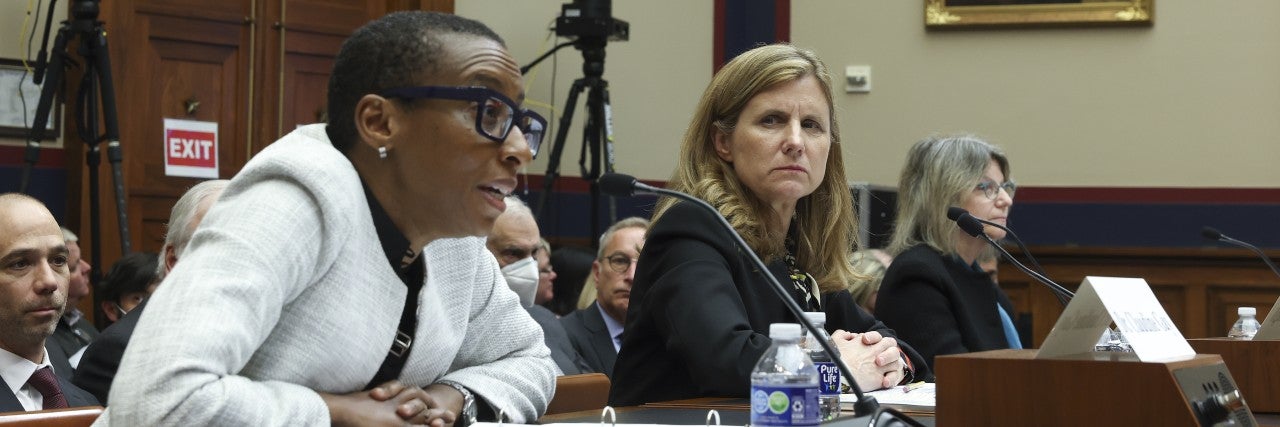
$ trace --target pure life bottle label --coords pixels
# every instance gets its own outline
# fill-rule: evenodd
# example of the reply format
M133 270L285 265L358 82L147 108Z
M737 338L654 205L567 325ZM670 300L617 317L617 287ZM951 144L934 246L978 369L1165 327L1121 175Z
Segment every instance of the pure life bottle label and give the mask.
M840 392L840 371L837 365L832 362L818 362L814 364L819 374L820 394L834 394L838 395Z
M774 426L806 426L819 424L818 408L816 404L818 397L818 390L811 387L780 387L757 386L752 387L751 402L752 406L751 425Z

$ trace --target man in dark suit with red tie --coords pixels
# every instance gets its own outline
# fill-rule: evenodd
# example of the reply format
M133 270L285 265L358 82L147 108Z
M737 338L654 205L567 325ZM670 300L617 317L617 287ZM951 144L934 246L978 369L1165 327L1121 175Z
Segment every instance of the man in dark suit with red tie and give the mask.
M593 263L591 280L596 290L596 302L560 319L574 347L592 369L612 378L613 366L621 344L621 337L629 303L630 291L635 271L635 262L644 243L644 236L650 223L645 219L633 217L620 220L602 234L597 258Z
M0 413L98 405L97 399L53 373L44 342L53 332L65 309L69 284L68 250L56 220L42 203L26 195L11 193L0 195L0 380Z

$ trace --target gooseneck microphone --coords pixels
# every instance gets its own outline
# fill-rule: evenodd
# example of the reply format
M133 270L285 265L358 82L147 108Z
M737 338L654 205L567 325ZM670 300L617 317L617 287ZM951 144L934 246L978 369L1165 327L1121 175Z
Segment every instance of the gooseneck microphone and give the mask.
M998 228L1006 232L1009 237L1017 244L1021 252L1041 274L1045 274L1045 270L1037 261L1014 231L1003 225L976 217L972 217L978 222ZM953 206L948 208L948 218L954 220L959 216L961 212L966 212L961 208Z
M1202 230L1202 236L1210 240L1218 241L1241 247L1247 248L1259 256L1270 268L1277 276L1280 276L1280 270L1266 254L1259 248L1251 244L1235 239L1223 234L1215 228L1206 226Z
M1070 299L1074 297L1074 293L1057 284L1044 275L1029 268L1014 258L1008 251L984 233L984 222L974 217L964 209L952 206L948 208L947 217L956 222L961 230L973 237L980 237L1002 254L1004 258L1016 267L1050 289L1064 307L1069 303Z
M769 271L768 267L755 253L740 235L716 209L703 200L681 192L654 187L640 182L632 176L607 172L598 179L599 188L606 194L617 197L629 197L639 192L673 197L690 203L712 213L719 223L732 237L743 253L747 254L753 264L770 285L771 289L785 304L788 309L812 336L822 335L814 325L804 319L804 311L792 298L787 291ZM874 420L887 413L913 425L921 425L917 422L889 408L881 408L875 398L864 393L859 387L850 370L840 358L828 340L818 340L824 350L839 367L842 375L851 387L857 398L854 407L854 417L872 416L872 425L881 425L889 419Z

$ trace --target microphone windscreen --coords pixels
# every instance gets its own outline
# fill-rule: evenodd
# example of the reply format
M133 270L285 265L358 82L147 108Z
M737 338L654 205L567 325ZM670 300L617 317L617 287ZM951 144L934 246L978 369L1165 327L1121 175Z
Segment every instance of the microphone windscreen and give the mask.
M965 209L954 206L950 206L947 211L947 218L953 221L955 221L959 219L961 215L969 213Z
M637 181L634 177L625 174L607 173L601 176L597 181L600 187L601 191L608 195L619 197L628 197L634 194Z
M1212 240L1222 240L1222 232L1216 229L1211 226L1206 226L1206 228L1201 229L1201 234L1204 238Z
M966 233L973 237L977 237L984 232L984 225L966 212L963 212L956 220L958 226Z

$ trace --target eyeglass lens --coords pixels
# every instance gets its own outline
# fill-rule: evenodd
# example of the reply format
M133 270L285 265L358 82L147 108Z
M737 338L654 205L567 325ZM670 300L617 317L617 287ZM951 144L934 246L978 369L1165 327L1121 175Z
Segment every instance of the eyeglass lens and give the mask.
M625 273L636 260L636 259L621 255L617 255L608 258L608 263L613 270L618 273Z
M491 138L501 141L507 137L512 126L515 113L511 106L496 98L489 98L486 103L481 120L482 131ZM520 128L533 155L537 155L543 135L545 126L536 119L533 113L524 111L516 125Z

